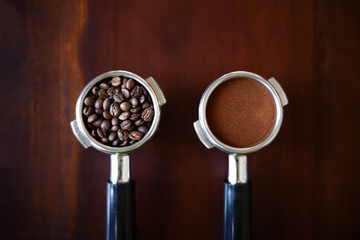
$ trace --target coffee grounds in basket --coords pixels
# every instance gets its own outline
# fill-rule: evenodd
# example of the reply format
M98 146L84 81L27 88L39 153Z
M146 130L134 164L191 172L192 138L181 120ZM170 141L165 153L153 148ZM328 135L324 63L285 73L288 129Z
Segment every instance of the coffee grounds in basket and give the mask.
M270 92L262 84L255 80L247 78L235 78L226 81L219 85L212 93L209 98L206 108L206 116L209 127L212 133L222 142L232 147L241 148L252 147L262 142L268 137L274 126L276 118L276 109L274 100Z

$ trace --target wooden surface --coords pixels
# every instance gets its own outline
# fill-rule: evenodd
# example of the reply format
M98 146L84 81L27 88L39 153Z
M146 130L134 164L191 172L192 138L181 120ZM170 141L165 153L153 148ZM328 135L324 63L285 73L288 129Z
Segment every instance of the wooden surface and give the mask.
M83 87L94 77L109 70L120 69L131 71L143 77L153 76L165 92L168 102L164 108L160 129L152 141L131 156L132 176L136 181L136 199L138 239L177 240L189 239L218 240L222 238L223 182L227 174L227 156L217 150L207 150L196 137L192 125L197 118L197 108L202 93L211 82L225 73L236 70L252 71L266 78L275 76L287 93L290 103L285 110L283 126L276 140L266 148L249 156L249 176L253 185L253 221L254 239L359 239L360 208L359 157L360 113L359 109L360 73L360 1L276 1L179 1L109 1L61 0L53 1L26 1L0 0L0 106L2 110L0 134L0 239L105 239L106 181L109 175L109 157L92 149L84 150L71 132L69 122L73 120L76 100Z

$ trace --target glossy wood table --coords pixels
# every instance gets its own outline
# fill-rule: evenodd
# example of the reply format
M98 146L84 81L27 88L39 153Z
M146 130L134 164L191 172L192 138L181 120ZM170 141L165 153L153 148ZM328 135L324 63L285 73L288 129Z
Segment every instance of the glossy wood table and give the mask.
M178 240L190 239L217 240L222 239L223 213L223 182L227 174L226 155L216 150L207 150L196 137L192 124L197 118L197 108L201 95L209 83L225 73L237 70L245 70L257 73L266 78L273 76L279 81L287 94L290 102L285 110L283 126L276 140L266 148L249 156L249 178L252 182L253 239L358 239L360 214L359 154L360 114L359 107L360 75L360 1L280 1L191 1L187 0L165 1L112 1L35 0L25 1L1 0L0 5L0 106L3 113L0 119L0 239L105 239L106 223L106 184L109 174L109 157L94 150L84 150L71 132L69 122L74 119L75 102L83 87L94 77L109 70L118 69L128 70L144 77L153 76L165 92L168 102L164 107L160 128L154 139L142 149L132 155L132 176L136 181L137 239Z

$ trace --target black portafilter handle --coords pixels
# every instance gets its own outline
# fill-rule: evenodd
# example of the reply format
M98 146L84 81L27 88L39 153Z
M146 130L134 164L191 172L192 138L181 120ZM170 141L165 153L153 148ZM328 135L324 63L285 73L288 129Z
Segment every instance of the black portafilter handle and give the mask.
M128 181L130 182L119 183L115 183L108 182L107 186L107 240L135 240L135 184L133 180Z
M232 184L228 182L225 182L224 197L225 195L224 210L224 240L248 240L252 239L251 214L251 186L250 182L242 183L238 183Z
M247 159L246 155L229 155L229 160L228 179L224 185L224 240L252 240L251 208L251 185L247 178Z
M128 155L117 155L113 154L111 157L110 179L107 184L107 223L106 240L136 240L135 221L135 182L130 177L130 163Z

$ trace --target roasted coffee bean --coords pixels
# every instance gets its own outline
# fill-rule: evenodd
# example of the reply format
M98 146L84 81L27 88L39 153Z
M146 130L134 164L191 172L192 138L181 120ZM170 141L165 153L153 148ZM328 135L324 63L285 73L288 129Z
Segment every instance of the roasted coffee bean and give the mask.
M129 99L131 100L129 101L132 106L132 107L136 107L138 104L138 100L135 98L131 98L133 99Z
M132 140L128 143L131 145L135 143L136 141L137 140Z
M136 98L140 97L142 92L142 88L140 86L136 86L132 89L131 94L131 96L135 98Z
M100 88L97 86L96 86L92 88L92 92L94 95L98 95Z
M148 102L152 102L151 99L151 97L149 96L147 96L147 100Z
M132 124L128 130L129 132L135 129L135 126L133 125Z
M108 138L102 138L101 141L106 144L107 143L109 142Z
M109 131L110 130L112 125L111 124L109 120L103 120L101 124L101 129L105 131Z
M113 97L115 101L119 103L123 102L125 98L123 94L121 93L115 93Z
M111 81L112 86L117 87L121 85L121 78L119 77L113 77Z
M136 131L131 131L129 134L130 139L135 140L140 140L142 138L143 134L142 132L135 130Z
M93 126L98 128L99 127L100 127L103 120L101 119L99 119L95 121L92 123Z
M103 102L103 110L109 110L111 104L111 100L108 98L106 98Z
M138 119L140 120L135 121L134 125L137 126L139 126L143 125L145 121L142 119Z
M116 139L117 139L117 134L115 132L111 132L113 133L110 133L108 139L110 139L108 140L112 142L113 141Z
M126 83L126 88L130 90L134 88L136 84L134 80L133 79L129 79Z
M97 135L101 138L103 138L107 137L107 133L103 130L101 128L97 128Z
M98 98L95 103L95 108L102 108L103 106L104 99Z
M145 101L142 105L142 109L145 109L150 107L150 106L149 102Z
M107 94L110 96L114 96L113 95L118 92L118 89L115 87L111 87L107 90Z
M128 80L125 76L122 81L122 83L121 88L124 89L126 88L126 84Z
M100 138L106 137L105 136L105 134L103 130L100 129L102 128L98 128L96 129L96 133L99 137Z
M139 113L134 113L130 116L130 120L133 121L135 121L139 119L141 116Z
M141 108L139 105L138 107L137 107L130 109L130 112L135 113L136 113L140 112Z
M120 121L119 118L112 118L111 123L113 125L118 125Z
M89 122L87 123L91 123L95 121L98 117L99 116L95 113L93 114L92 114L88 117L87 121Z
M97 129L93 128L91 134L93 137L98 137L97 133Z
M116 139L116 140L112 142L112 146L117 147L115 146L120 146L118 145L122 142L121 141L120 139Z
M99 97L97 95L91 94L87 97L91 98L96 101L96 99Z
M131 107L131 104L128 102L122 102L120 105L120 109L123 111L129 111Z
M129 135L128 131L120 129L117 131L118 138L122 141L124 141L128 139Z
M119 145L122 147L128 145L128 140L124 141Z
M108 97L106 89L100 89L100 90L98 94L100 98L104 99Z
M148 95L148 94L147 90L143 87L141 87L143 91L142 91L145 97L149 96Z
M127 89L121 89L121 93L125 96L124 97L128 99L129 97L130 99L131 94L130 96L130 91Z
M118 131L119 130L119 126L116 125L115 127L115 125L111 127L111 131L114 132Z
M86 106L93 106L95 102L94 98L89 96L90 97L87 97L85 98L84 103Z
M94 107L89 106L85 106L83 110L83 114L88 117L89 116L91 115L94 109L92 108Z
M113 118L109 111L105 111L104 110L103 115L104 118L109 120Z
M127 120L123 121L120 125L121 129L125 130L129 130L127 129L131 128L132 125L130 120Z
M148 132L148 128L144 125L138 127L138 131L139 131L145 134L146 133Z
M98 97L98 95L91 94L89 97L93 98L95 101Z
M111 103L110 110L110 114L114 117L118 117L120 114L120 108L118 104L117 103L113 103L112 105Z
M119 119L123 121L124 120L128 119L130 117L131 113L127 111L122 113L121 113L119 117Z
M141 104L142 104L146 101L146 97L143 95L141 95L139 99L140 103Z
M103 113L103 109L101 108L95 108L95 113L99 114L97 115L102 115Z
M144 109L141 115L144 120L148 122L152 120L153 119L154 111L154 110L150 108L146 108L145 111Z
M101 83L100 86L100 88L105 89L107 90L109 87L110 86L106 83Z

